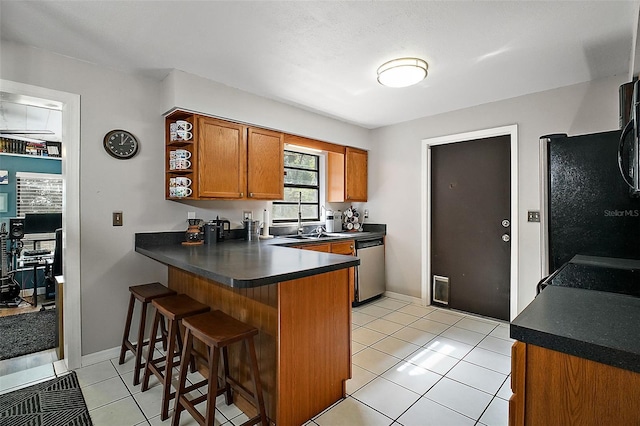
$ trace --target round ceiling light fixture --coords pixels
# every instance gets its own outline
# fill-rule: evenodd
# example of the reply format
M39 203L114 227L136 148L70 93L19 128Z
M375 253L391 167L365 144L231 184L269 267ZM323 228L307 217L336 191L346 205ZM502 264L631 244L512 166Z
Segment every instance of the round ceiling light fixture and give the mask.
M399 58L387 62L380 66L377 71L377 79L379 83L385 86L398 88L410 86L416 84L426 78L427 74L428 65L425 61L418 58Z

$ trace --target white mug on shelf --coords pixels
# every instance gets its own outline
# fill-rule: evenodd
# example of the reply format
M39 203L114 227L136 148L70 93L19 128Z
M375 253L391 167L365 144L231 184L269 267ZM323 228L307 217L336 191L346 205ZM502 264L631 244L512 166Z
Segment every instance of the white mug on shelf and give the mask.
M191 167L191 163L189 160L185 159L176 159L175 162L175 169L179 170L183 170L188 169Z
M181 187L187 187L191 186L192 182L193 181L189 178L187 177L176 177L175 180L176 186Z
M177 139L187 141L192 139L193 135L190 131L182 130L178 130L177 133Z
M174 187L177 186L177 182L175 177L171 177L169 180L169 185L170 187Z
M191 158L191 154L192 155L190 151L185 149L179 149L175 151L175 158L178 159L187 159Z
M176 164L177 160L175 158L171 158L169 162L170 170L175 170L176 168Z
M177 154L175 150L174 151L170 151L170 152L169 156L170 160L175 160L177 158Z
M176 197L184 198L182 197L188 197L192 194L192 190L190 188L182 186L177 186L175 187Z
M192 128L193 127L191 123L187 121L183 120L180 120L176 121L176 123L177 128L175 129L178 131L190 131Z
M170 186L169 189L169 193L170 197L176 197L176 186Z
M173 141L177 140L177 131L178 129L177 124L176 122L172 122L171 124L170 122L170 140Z

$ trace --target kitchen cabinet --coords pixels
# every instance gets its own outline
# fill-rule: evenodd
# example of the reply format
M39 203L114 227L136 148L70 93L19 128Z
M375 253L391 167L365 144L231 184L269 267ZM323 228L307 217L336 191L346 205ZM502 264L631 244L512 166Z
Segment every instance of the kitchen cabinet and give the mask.
M328 243L314 244L307 244L296 246L294 247L299 249L346 255L355 256L355 240L347 240L345 241L340 241ZM349 279L350 299L353 303L355 295L355 268L349 268Z
M515 342L512 348L512 365L511 386L513 394L509 402L509 426L536 425L567 425L571 424L590 425L610 424L621 425L637 425L640 411L640 374L638 373L522 342Z
M284 133L252 127L251 126L248 130L247 155L247 188L248 198L257 199L282 200L284 197Z
M246 128L241 125L206 117L198 117L197 122L198 160L198 198L215 198L238 199L243 198L246 191L246 163L247 153Z
M170 194L170 179L178 177L186 177L192 180L191 188L192 194L183 199L197 199L198 183L196 177L198 170L198 154L196 148L195 140L197 133L195 126L192 130L193 137L189 141L179 140L171 140L170 129L170 124L179 120L187 121L194 126L195 116L190 113L180 111L176 111L170 115L165 119L165 191L165 199L180 199ZM184 169L175 169L170 166L170 152L182 149L189 151L191 157L187 160L191 163L191 167Z
M355 250L355 240L346 240L348 241L332 242L330 248L331 253L354 256L356 255ZM349 270L349 289L350 299L352 303L355 299L355 267L351 267Z
M166 176L165 189L166 198L171 200L188 199L192 200L209 199L282 199L284 194L284 135L279 132L247 126L242 124L176 110L165 119L166 144L165 163ZM178 120L183 120L192 124L192 139L187 141L171 141L170 125ZM185 177L190 179L191 194L185 197L172 196L170 189L170 181L171 177ZM172 169L170 158L171 152L180 149L189 151L190 167L185 169Z
M357 148L346 147L344 154L329 151L327 160L328 176L328 202L366 202L368 195L368 152Z
M297 248L307 250L322 252L329 253L330 251L330 244L328 243L324 243L322 244L309 244L298 246L295 247Z

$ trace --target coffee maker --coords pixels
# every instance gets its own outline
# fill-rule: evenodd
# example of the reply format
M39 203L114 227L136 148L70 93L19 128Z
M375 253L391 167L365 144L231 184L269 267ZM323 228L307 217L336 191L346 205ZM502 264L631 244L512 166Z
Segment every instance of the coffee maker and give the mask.
M185 241L181 243L184 245L202 245L204 242L204 236L202 231L202 227L203 221L200 219L188 219L189 225L188 229L185 233Z
M216 219L210 221L204 225L204 240L206 244L214 244L220 242L224 240L226 235L230 234L230 220L216 218Z

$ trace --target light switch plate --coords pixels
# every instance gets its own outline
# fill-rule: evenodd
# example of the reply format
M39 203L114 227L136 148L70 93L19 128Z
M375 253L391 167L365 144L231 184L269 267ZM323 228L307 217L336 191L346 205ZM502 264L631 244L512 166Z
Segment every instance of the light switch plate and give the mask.
M528 211L528 222L540 222L540 212L538 211Z
M112 215L113 226L123 226L123 212L121 211L114 211Z
M252 219L252 211L243 211L243 220L246 221L251 221Z

